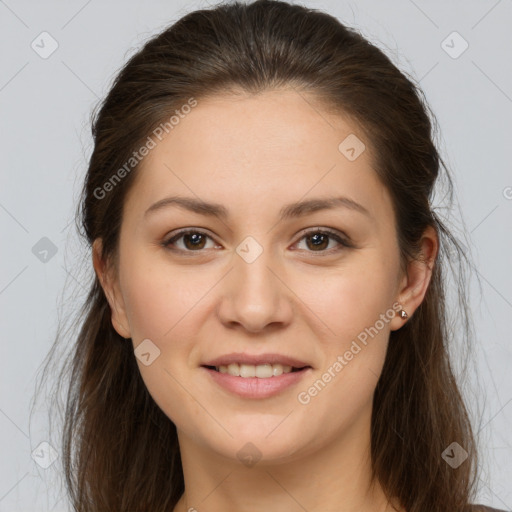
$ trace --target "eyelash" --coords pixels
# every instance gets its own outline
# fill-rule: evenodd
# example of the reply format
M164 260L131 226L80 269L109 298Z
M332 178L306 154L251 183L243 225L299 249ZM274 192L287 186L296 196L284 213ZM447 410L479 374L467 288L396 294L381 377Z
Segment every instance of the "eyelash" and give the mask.
M305 237L316 235L314 234L326 235L340 244L342 248L318 251L306 250L306 252L319 253L318 256L330 255L334 252L338 252L344 248L351 248L354 246L344 238L336 231L325 229L316 228L303 233L303 234L296 243L301 242ZM205 249L192 250L184 249L178 249L169 247L185 235L190 234L199 234L213 240L211 236L204 232L198 229L193 229L187 228L180 231L169 238L162 242L162 246L168 250L172 251L192 254L195 253L203 253Z

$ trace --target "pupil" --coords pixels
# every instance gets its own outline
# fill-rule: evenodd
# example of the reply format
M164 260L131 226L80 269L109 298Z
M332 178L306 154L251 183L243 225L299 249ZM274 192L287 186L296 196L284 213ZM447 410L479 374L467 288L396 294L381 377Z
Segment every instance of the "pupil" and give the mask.
M187 248L190 248L188 243L187 242L191 240L192 240L192 248L196 248L200 245L197 244L198 241L200 244L202 235L198 233L195 233L191 234L185 235L185 242L187 246Z
M318 248L320 246L325 244L325 241L327 237L324 234L318 233L315 234L311 236L311 238L313 241L313 245Z

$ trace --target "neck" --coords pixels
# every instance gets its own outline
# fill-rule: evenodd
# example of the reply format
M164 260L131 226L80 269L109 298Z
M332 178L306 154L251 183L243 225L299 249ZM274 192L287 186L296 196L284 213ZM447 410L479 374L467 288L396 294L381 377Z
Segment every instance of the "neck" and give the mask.
M323 512L327 511L346 512L384 512L400 510L389 504L379 483L371 480L370 442L369 421L356 422L343 437L333 435L331 440L325 439L320 449L303 449L290 456L288 460L270 461L263 458L250 468L236 459L224 457L195 443L182 432L178 430L185 484L185 491L173 512L223 512L227 510L249 510L253 512L287 512L294 511Z

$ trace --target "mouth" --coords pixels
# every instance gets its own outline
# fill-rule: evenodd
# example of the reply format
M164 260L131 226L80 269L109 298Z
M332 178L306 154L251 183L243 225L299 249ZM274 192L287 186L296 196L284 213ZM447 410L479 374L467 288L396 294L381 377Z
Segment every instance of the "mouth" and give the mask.
M312 372L313 368L309 365L295 366L278 363L262 363L261 360L254 364L231 362L227 364L219 364L229 362L225 361L214 361L218 364L205 364L200 367L208 376L211 382L233 395L247 399L267 399L278 395L296 386Z
M302 372L312 367L308 365L298 367L284 364L276 363L271 364L267 363L257 365L241 363L231 363L228 365L220 365L216 366L212 365L201 365L205 368L222 374L227 374L235 377L250 378L258 378L262 379L269 378L278 377L283 374Z

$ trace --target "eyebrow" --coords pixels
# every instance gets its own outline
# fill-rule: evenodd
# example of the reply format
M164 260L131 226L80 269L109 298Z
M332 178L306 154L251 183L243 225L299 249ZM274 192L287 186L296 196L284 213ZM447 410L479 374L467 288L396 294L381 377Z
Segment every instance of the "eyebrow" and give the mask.
M279 215L281 220L300 217L312 213L323 210L333 209L343 207L358 212L371 218L370 212L363 206L350 198L344 197L334 197L332 198L316 198L289 204L280 209ZM146 211L144 216L171 206L175 206L183 208L197 214L225 219L229 218L229 211L222 205L217 203L207 202L196 198L179 196L172 196L160 200L150 206Z

